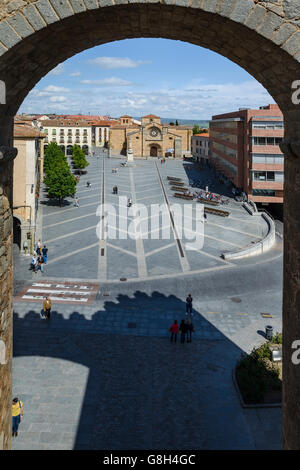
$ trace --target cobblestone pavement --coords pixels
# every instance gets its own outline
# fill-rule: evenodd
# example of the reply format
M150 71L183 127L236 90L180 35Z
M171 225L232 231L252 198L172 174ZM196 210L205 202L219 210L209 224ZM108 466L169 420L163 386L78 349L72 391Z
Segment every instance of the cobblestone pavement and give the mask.
M77 306L54 303L51 322L40 318L40 306L36 303L16 302L14 324L14 354L13 381L14 395L19 395L24 403L25 417L21 425L19 437L14 442L14 449L160 449L187 449L191 448L208 449L279 449L281 440L281 409L259 410L242 410L232 383L231 372L242 351L250 351L253 346L263 342L264 325L271 322L275 331L281 331L281 292L275 287L280 281L280 271L276 271L272 262L269 279L275 288L266 292L256 290L262 281L255 268L246 268L253 291L243 282L244 273L240 271L240 281L223 278L221 272L214 279L214 285L208 284L203 275L190 280L148 281L138 287L136 283L111 285L109 291L101 289L93 306ZM185 317L184 293L189 288L195 293L193 319L196 332L192 344L170 344L168 329L173 320ZM266 320L261 317L261 311L271 312L274 318ZM200 295L196 290L201 285Z
M123 277L130 279L149 279L161 276L175 276L182 273L201 272L207 270L224 270L232 265L238 265L238 261L230 263L219 256L224 252L236 250L259 240L267 233L267 223L260 217L252 218L241 205L231 198L229 204L220 208L230 211L230 216L225 218L209 214L206 224L198 222L197 234L204 230L204 239L199 237L200 249L190 250L187 245L195 240L189 239L193 232L187 231L180 235L180 227L175 219L175 230L171 224L167 206L159 221L161 229L157 230L151 225L155 220L150 211L151 204L178 204L181 208L186 201L174 197L167 180L168 175L180 177L190 190L195 191L189 184L198 179L203 190L208 183L209 189L221 193L228 193L227 186L219 184L212 171L207 169L200 171L196 165L175 161L168 161L163 166L155 159L148 161L136 160L134 166L127 168L119 167L122 159L108 158L102 155L89 158L88 174L81 177L77 192L80 202L80 208L74 207L72 198L66 199L64 208L54 207L44 194L38 208L42 221L42 240L49 248L48 259L43 278L74 278L106 281L117 280ZM117 220L118 224L126 224L117 234L117 239L98 240L96 229L100 219L99 207L103 197L104 202L115 208L119 217L121 206L122 216ZM127 224L123 216L127 210L126 203L128 195L132 197L133 201L146 206L149 216L134 217L130 215L128 219L129 234L127 234ZM190 220L191 230L196 230L196 207L200 207L199 203L188 201L187 206L194 209ZM29 257L23 257L20 268L27 278L39 275L28 273ZM164 240L163 231L169 224L170 228L170 236ZM144 239L136 240L131 237L140 230ZM119 195L112 194L113 185L118 185ZM86 187L86 181L92 182L91 188ZM114 167L118 168L118 174L112 173ZM176 241L178 234L180 241ZM23 273L20 278L25 278Z
M49 247L49 260L45 274L33 276L28 270L28 258L15 256L15 281L13 391L24 402L24 416L18 438L13 440L13 449L281 449L281 409L242 410L231 377L232 369L242 352L247 352L264 340L265 324L271 324L275 331L281 331L282 280L282 243L279 239L271 251L261 256L226 264L219 257L223 241L247 243L253 237L252 228L258 238L260 230L239 206L231 203L235 215L223 222L210 220L211 236L220 240L204 246L205 254L186 255L183 264L174 240L145 240L142 245L133 240L113 241L105 244L105 257L101 256L102 245L96 237L95 226L99 220L95 214L101 198L101 158L91 161L89 177L82 177L79 187L81 207L69 205L61 209L41 204L43 215L43 240ZM145 169L165 181L167 173L189 179L195 178L194 169L183 172L182 162L169 162L156 169L154 162L137 162L136 167L119 170L119 189L126 195L130 189L132 197L150 202L159 194L158 201L163 201L163 192L158 179L153 192L146 193ZM77 280L87 286L99 285L98 293L89 303L77 305L64 301L54 302L51 321L40 318L41 303L21 301L20 292L32 292L33 283L49 283L50 288L67 291L62 296L76 295ZM192 344L170 344L168 329L173 320L185 318L185 298L190 291L194 297L193 322L196 330ZM115 175L110 172L119 160L105 160L105 199L114 202L110 193ZM271 319L262 319L261 312L273 314ZM84 188L87 179L92 181L92 190ZM128 277L126 282L118 281L121 276ZM214 182L213 190L218 192L218 183ZM203 182L211 176L203 173ZM169 188L165 185L166 195L170 197ZM159 245L149 246L150 241Z

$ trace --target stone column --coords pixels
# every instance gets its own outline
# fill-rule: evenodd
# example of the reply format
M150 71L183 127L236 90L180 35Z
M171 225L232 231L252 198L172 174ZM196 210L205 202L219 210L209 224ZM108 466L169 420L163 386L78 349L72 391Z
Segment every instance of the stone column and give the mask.
M287 450L300 450L300 444L300 132L293 132L295 138L290 137L288 133L280 147L285 155L284 211L284 272L283 295L283 410L283 448Z
M7 450L11 449L11 411L12 389L12 308L13 283L12 258L13 225L12 222L12 200L13 160L17 154L17 150L12 147L12 134L13 118L10 119L6 117L0 124L0 338L4 352L4 359L0 365L0 450Z

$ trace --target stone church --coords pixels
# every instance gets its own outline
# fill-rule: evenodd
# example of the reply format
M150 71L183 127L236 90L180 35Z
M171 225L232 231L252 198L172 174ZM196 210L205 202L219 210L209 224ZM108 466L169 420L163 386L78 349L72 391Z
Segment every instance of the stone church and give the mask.
M115 125L110 128L109 143L111 151L111 155L115 156L120 154L125 156L131 142L134 157L140 158L157 157L165 157L181 158L184 156L190 156L192 130L192 126L179 126L162 124L160 117L150 114L141 118L141 123L126 115L120 117L120 125Z

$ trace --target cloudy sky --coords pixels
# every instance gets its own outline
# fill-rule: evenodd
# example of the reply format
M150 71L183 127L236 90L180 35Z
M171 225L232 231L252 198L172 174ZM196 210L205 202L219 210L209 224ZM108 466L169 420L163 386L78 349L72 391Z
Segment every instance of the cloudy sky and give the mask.
M233 111L241 107L257 107L275 102L268 93L255 79L242 69L227 59L206 49L183 42L161 39L131 39L99 46L83 52L69 59L54 69L43 78L29 94L18 112L36 113L87 114L108 114L114 117L127 114L138 117L150 113L168 118L187 119L209 119L214 114Z

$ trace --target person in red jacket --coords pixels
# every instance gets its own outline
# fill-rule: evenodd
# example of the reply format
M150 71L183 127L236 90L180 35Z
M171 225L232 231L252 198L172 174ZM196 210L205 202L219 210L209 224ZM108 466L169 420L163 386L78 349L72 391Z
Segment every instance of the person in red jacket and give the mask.
M173 337L174 339L175 343L177 339L177 335L179 330L179 326L176 319L175 321L174 319L174 322L170 328L169 330L171 333L170 341L173 342Z

